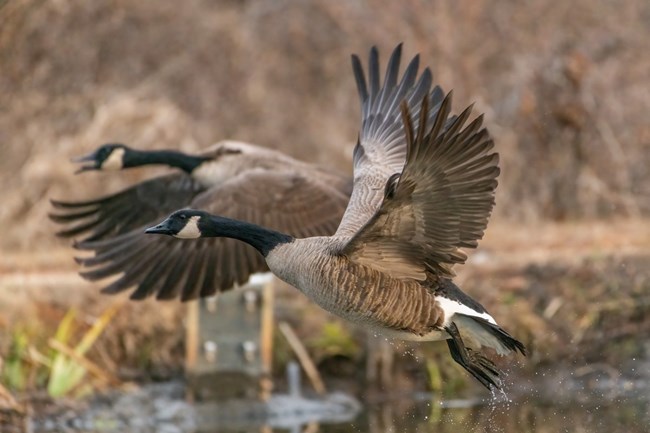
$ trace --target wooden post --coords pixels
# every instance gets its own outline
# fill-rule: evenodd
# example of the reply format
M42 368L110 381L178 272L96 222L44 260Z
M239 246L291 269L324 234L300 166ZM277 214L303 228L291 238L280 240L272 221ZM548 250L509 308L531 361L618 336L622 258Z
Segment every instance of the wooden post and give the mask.
M223 400L234 398L259 399L267 399L271 389L271 369L273 330L273 291L272 286L273 276L269 274L255 274L246 285L220 294L218 298L208 298L189 304L186 327L187 346L186 351L186 372L189 398L198 401Z

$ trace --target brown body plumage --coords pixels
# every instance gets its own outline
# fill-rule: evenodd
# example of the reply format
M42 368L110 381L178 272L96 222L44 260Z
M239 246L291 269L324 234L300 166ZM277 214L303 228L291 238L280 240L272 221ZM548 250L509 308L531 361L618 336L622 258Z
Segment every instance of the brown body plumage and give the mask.
M401 334L400 338L410 338L409 334L422 337L439 328L444 316L441 308L432 301L432 292L430 288L415 281L397 279L388 274L351 260L345 256L337 253L345 243L345 239L334 237L320 237L316 238L297 239L290 243L280 245L267 256L267 262L274 273L289 284L299 288L312 300L326 310L353 322L370 328L380 333Z

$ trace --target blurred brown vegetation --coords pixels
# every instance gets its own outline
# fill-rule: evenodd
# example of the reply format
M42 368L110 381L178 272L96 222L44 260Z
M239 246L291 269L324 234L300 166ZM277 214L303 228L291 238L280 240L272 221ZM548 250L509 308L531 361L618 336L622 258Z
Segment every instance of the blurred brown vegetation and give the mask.
M113 192L166 169L148 169L74 176L70 157L85 153L106 142L123 142L139 148L177 148L193 152L224 138L244 140L282 150L296 157L351 172L351 152L359 126L359 104L348 57L353 52L365 57L371 45L379 45L383 65L394 46L403 41L406 58L419 52L445 90L454 89L456 111L475 101L475 113L486 113L486 123L501 154L502 173L493 220L478 251L459 272L458 281L533 350L522 369L530 371L553 361L609 359L618 362L643 350L638 336L648 335L648 254L650 238L650 124L647 120L650 103L650 57L646 54L650 31L650 4L647 0L505 1L470 0L340 1L318 0L219 1L189 0L184 2L111 0L93 2L0 0L0 227L6 228L0 238L0 275L6 276L0 298L0 330L8 336L17 323L27 323L33 335L47 335L71 306L82 308L91 318L117 299L98 295L99 286L77 279L69 242L55 239L55 225L48 220L49 198L80 199ZM183 354L183 306L178 303L128 303L89 356L126 379L165 378L181 370ZM292 290L278 290L277 316L300 324L301 338L308 342L320 333L325 322L334 321ZM442 372L446 383L468 377L450 362L445 345L410 348L419 357L417 373L407 377L426 387L424 359L451 366ZM0 353L5 353L10 338L0 339ZM351 374L358 374L363 360L358 358ZM403 354L400 363L410 368Z
M350 53L365 55L372 44L378 45L384 61L397 42L404 41L406 56L422 53L423 64L432 66L436 82L455 92L456 110L475 100L477 113L483 111L502 157L502 173L495 218L525 222L621 217L647 217L650 212L650 125L646 119L650 102L650 57L646 55L650 31L650 4L645 0L612 1L602 0L502 2L482 0L438 1L409 0L400 2L307 0L243 1L190 0L185 2L111 0L90 2L15 0L0 2L0 204L0 224L6 228L0 241L2 249L31 248L37 237L39 248L55 243L52 224L46 218L49 197L73 199L111 192L152 174L152 170L138 170L121 175L97 174L74 176L68 158L88 151L105 142L118 141L142 148L180 148L191 152L223 138L234 138L280 149L297 157L350 171L351 150L359 125L359 104L349 64Z

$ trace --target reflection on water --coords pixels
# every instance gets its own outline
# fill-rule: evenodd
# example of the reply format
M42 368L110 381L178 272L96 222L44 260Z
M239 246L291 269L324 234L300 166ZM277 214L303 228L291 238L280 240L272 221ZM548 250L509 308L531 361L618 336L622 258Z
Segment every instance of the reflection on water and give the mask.
M469 407L444 408L439 402L395 402L369 407L353 424L321 426L317 431L331 432L389 433L393 432L440 433L482 432L527 433L587 432L592 433L650 433L650 405L649 401L631 400L616 400L593 405L578 403L554 406L520 402L505 402Z
M577 403L557 405L547 405L529 402L499 402L469 406L462 401L449 402L450 404L432 401L421 401L403 400L369 406L359 416L354 422L337 424L309 424L289 429L272 429L265 427L246 429L229 429L217 428L203 431L203 433L248 432L268 433L272 432L347 433L351 432L366 433L516 433L650 433L650 401L616 399L616 400L597 404Z
M34 433L166 433L297 432L420 433L557 433L650 433L650 384L646 381L618 381L616 386L606 380L603 387L600 380L584 386L568 387L528 387L519 393L511 392L511 401L501 394L468 400L437 400L433 394L405 395L401 398L378 394L374 398L385 398L382 402L368 404L360 410L356 405L348 417L350 405L346 398L332 396L323 407L323 400L314 400L309 404L298 404L290 399L272 399L274 404L241 405L218 403L191 404L183 399L183 387L181 383L156 384L88 401L85 409L80 412L66 411L54 416L42 417L35 413L30 431ZM337 414L337 406L346 413Z
M551 375L540 373L536 380L524 379L517 381L517 387L510 383L508 394L496 393L492 396L466 400L440 400L429 394L416 399L403 398L367 406L362 414L351 424L322 426L311 431L328 432L394 433L408 432L423 433L558 433L650 433L650 382L647 375L650 370L650 362L633 358L621 371L627 371L629 375L613 374L595 366L576 375L572 369L559 369Z

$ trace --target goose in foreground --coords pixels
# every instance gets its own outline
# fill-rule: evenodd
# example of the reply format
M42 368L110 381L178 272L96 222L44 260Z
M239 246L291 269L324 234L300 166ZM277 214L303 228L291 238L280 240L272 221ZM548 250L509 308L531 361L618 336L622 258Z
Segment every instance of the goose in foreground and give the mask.
M328 235L334 233L349 199L351 179L319 166L299 161L280 152L237 141L221 141L196 156L168 150L141 151L119 144L105 144L89 155L75 160L84 164L78 172L93 170L117 170L151 164L164 164L181 170L144 181L115 194L88 201L76 202L51 201L57 212L50 215L51 219L66 226L58 235L66 237L86 236L75 244L76 249L94 251L94 256L76 259L86 268L80 275L92 281L121 274L119 278L104 287L103 292L114 293L135 287L131 297L139 300L155 293L160 300L180 297L184 300L211 295L247 281L251 274L269 270L262 257L254 248L233 239L215 238L191 245L178 243L166 238L145 236L143 230L178 208L199 207L234 218L244 219L298 236Z
M487 346L502 355L518 351L525 355L524 345L504 331L479 303L463 292L451 281L453 264L464 262L466 257L458 248L474 246L483 233L493 205L498 173L498 154L491 152L493 145L480 117L466 125L471 106L455 118L450 118L451 94L429 111L429 97L422 98L421 109L412 111L409 96L400 95L399 101L385 97L371 73L369 94L364 80L358 80L360 93L377 102L363 116L362 132L355 151L354 186L352 197L337 233L332 236L299 238L251 223L190 209L176 211L158 225L147 229L145 233L168 235L183 239L211 237L226 237L238 239L251 245L263 255L271 271L283 280L297 288L324 309L387 336L416 341L446 340L452 357L487 388L501 388L500 370L478 350ZM403 129L396 128L392 110L399 112L401 107ZM402 136L385 134L387 128L402 132ZM375 192L382 181L379 198Z

